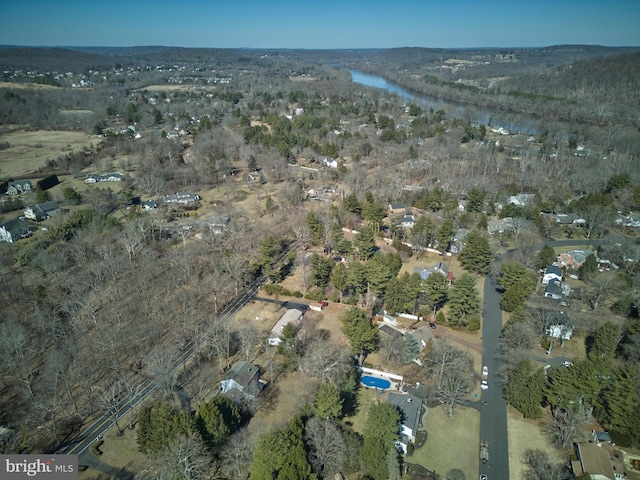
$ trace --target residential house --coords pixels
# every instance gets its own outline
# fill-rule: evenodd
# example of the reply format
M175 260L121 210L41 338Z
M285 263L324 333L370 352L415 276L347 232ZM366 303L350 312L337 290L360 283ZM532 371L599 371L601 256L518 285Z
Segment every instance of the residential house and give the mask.
M425 326L423 326L416 329L409 334L417 341L420 346L421 350L426 347L429 341L433 339L433 334L431 329Z
M53 201L48 201L41 204L36 204L35 206L29 207L24 210L24 216L33 220L42 221L61 213L61 209L57 202Z
M390 203L388 207L389 214L390 213L404 213L406 210L406 205L403 203Z
M557 214L552 216L552 218L555 218L555 222L561 225L566 225L583 226L586 224L586 220L580 217L576 214Z
M509 232L513 231L514 228L513 219L512 217L505 217L505 218L494 220L489 220L487 228L489 234Z
M164 195L163 200L164 198L165 203L170 203L185 204L187 205L195 203L200 200L200 196L196 194L190 192L186 192L177 192L173 194Z
M282 332L285 326L291 323L298 329L299 328L301 319L303 315L303 312L297 309L288 309L282 316L278 321L271 331L268 337L268 344L272 346L276 346L280 344L282 340L281 341Z
M449 247L449 251L453 254L459 254L462 250L464 246L464 240L470 232L468 229L463 228L459 228L456 233Z
M20 239L30 236L32 232L25 221L20 219L16 219L3 223L5 224L0 225L0 242L4 242L11 243L15 242Z
M415 216L411 214L405 214L400 220L398 224L396 224L400 227L405 228L412 228L415 224Z
M576 270L580 268L586 259L590 255L595 253L590 250L585 249L581 250L575 250L562 253L558 256L557 263L562 267Z
M30 180L22 180L20 181L12 181L8 182L8 185L6 193L7 195L12 196L31 192L33 189L32 184Z
M557 324L551 326L546 329L546 334L550 337L562 340L570 340L572 336L573 330L573 326L569 325L561 324Z
M394 339L399 339L403 338L403 334L399 331L386 324L382 324L384 325L379 326L379 332L388 336Z
M608 432L599 431L595 430L592 430L592 436L593 440L596 444L600 444L605 443L612 444L612 440Z
M230 221L230 217L225 215L213 215L208 219L206 223L207 223L211 232L218 234L223 232L227 227Z
M407 446L411 443L415 442L420 422L422 410L422 400L418 397L411 394L404 394L388 393L387 402L397 408L401 414L400 437L399 446L406 455L407 451Z
M259 392L264 385L260 382L260 371L258 367L247 361L240 361L233 366L226 374L220 385L220 393L241 399L243 397L253 399Z
M157 201L153 200L146 200L148 201L143 201L141 202L141 206L145 212L155 212L158 207Z
M626 216L621 216L616 220L616 224L622 226L632 228L636 228L640 227L640 214L636 213L631 213Z
M545 267L542 279L542 284L547 285L551 280L555 280L562 283L563 276L563 272L561 268L556 265L551 265L546 267Z
M443 262L439 262L432 267L428 268L419 266L413 266L413 272L419 275L423 281L427 279L430 275L437 272L442 274L447 278L449 273L447 263Z
M89 175L84 179L85 183L90 184L96 183L100 181L98 175Z
M544 296L547 298L560 299L563 293L560 280L551 279L548 283L545 289Z
M331 168L338 168L338 164L337 160L327 156L325 156L322 161L325 166Z
M576 477L580 477L584 474L588 474L592 480L616 480L615 474L608 449L601 447L595 443L576 443L576 454L577 460L571 462L573 472Z
M523 207L529 206L535 199L535 195L530 193L521 193L514 196L510 196L508 199L508 203L516 206Z

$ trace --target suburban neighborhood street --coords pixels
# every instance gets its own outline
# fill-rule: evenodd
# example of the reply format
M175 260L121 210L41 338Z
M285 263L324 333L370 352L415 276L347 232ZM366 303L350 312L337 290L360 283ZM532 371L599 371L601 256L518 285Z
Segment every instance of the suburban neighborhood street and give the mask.
M502 366L502 361L496 358L495 353L498 345L499 335L502 328L502 319L500 307L500 295L497 290L497 281L498 269L494 266L485 280L482 330L483 334L483 366L487 366L489 371L488 380L488 389L483 391L481 400L480 419L480 441L489 443L489 459L487 463L480 463L480 473L487 475L488 479L504 479L509 478L509 457L506 406L506 402L502 394L502 386L495 381L496 374Z
M499 272L495 264L485 279L482 329L483 345L483 352L482 356L483 366L487 366L489 371L488 380L489 388L483 392L480 405L480 441L489 443L489 460L485 463L480 462L480 474L486 474L488 480L509 478L509 453L506 402L502 394L503 386L496 381L496 374L503 368L503 361L496 357L496 352L502 327L502 313L500 307L501 296L498 290L498 278ZM594 246L600 243L596 240L550 240L535 247L540 250L545 244L553 247L574 246ZM561 365L565 358L548 359L548 363L555 366ZM510 251L497 258L498 260L508 255Z

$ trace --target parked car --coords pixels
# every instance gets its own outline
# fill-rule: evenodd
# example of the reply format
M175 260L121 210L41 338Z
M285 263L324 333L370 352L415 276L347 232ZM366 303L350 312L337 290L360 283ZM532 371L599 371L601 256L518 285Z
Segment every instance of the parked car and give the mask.
M487 475L483 474L480 475L480 480L487 480Z
M436 324L432 322L429 323L430 328L435 329L436 329Z

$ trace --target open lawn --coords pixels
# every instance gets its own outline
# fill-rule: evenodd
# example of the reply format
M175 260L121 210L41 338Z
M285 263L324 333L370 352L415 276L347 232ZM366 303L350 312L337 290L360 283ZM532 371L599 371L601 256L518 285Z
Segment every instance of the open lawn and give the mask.
M515 480L519 480L523 478L526 467L523 461L523 455L526 450L531 449L538 449L547 452L551 458L559 463L565 461L560 452L551 444L550 439L542 430L538 423L531 420L524 419L520 413L516 411L511 407L507 407L508 409L507 413L509 448L509 463L510 479Z
M46 161L50 159L55 159L69 152L78 150L99 142L99 138L82 132L62 131L40 131L30 132L21 131L0 135L0 143L8 143L9 147L3 150L0 159L0 176L4 178L30 178L29 175L45 165Z
M448 417L446 407L438 406L429 410L426 420L426 425L428 437L426 443L421 448L416 448L411 456L406 457L407 462L421 465L444 476L451 469L457 468L463 471L467 479L477 478L477 474L479 467L479 435L480 415L478 411L472 408L456 407L453 417Z

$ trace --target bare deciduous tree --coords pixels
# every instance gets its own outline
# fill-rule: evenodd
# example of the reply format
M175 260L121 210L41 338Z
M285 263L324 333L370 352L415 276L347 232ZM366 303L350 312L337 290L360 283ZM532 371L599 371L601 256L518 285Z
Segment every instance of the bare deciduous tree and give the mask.
M323 478L328 478L339 471L343 463L346 447L340 431L330 420L313 417L307 423L305 427L305 438L310 450L309 456L313 471Z

